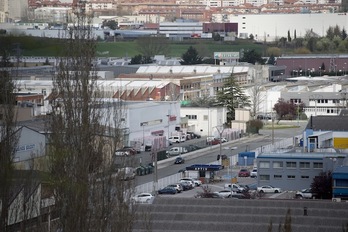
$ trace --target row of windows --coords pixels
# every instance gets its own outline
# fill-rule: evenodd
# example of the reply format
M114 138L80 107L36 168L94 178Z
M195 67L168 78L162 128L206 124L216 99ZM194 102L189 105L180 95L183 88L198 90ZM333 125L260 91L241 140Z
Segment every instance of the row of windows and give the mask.
M189 119L197 119L197 115L187 115L185 116Z
M318 169L322 169L323 167L323 163L321 162L316 162L310 163L312 162L308 162L300 161L302 162L290 161L285 161L287 162L281 161L261 161L259 162L259 166L260 168L264 168L266 169L271 167L272 164L272 168L283 168L285 162L285 167L289 169L295 169L298 167L301 169L311 169L309 168Z
M268 181L270 180L270 175L259 175L259 179L261 180ZM278 180L283 179L283 175L273 175L273 179ZM296 175L287 175L286 178L291 180L292 179L296 179ZM300 178L303 179L309 179L309 176L305 175L301 175Z

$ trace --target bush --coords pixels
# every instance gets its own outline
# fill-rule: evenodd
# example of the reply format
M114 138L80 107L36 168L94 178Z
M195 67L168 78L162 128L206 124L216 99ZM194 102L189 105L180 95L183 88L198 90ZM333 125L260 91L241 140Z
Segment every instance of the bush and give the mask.
M259 130L263 128L263 122L261 120L257 119L255 120L251 120L247 122L247 131L248 133L257 134L259 133Z

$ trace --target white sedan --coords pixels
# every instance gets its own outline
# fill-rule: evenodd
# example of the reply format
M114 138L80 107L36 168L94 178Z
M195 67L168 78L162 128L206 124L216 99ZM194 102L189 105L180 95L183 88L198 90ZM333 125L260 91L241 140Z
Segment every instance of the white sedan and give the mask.
M236 192L229 190L220 190L222 191L213 192L217 194L223 198L230 198L231 196L232 194L232 196L237 194Z
M280 193L281 191L281 189L280 188L276 188L270 185L264 185L266 186L257 187L257 191L261 193Z
M154 196L150 193L141 193L133 197L133 200L137 203L151 203L154 198Z

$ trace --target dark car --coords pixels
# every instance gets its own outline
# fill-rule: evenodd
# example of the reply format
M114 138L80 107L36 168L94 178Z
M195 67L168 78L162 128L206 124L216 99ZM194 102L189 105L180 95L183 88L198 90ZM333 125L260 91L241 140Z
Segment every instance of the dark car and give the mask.
M165 188L158 190L158 194L176 194L177 192L177 190L175 188L171 187L165 187Z
M185 163L185 162L184 158L180 157L177 157L175 160L174 164L181 164Z
M187 132L188 135L190 135L191 139L197 138L201 138L201 135L197 134L193 132Z
M238 177L250 177L250 171L248 169L244 169L244 168L240 170L238 174Z
M181 182L179 183L182 187L184 192L185 191L193 189L192 185L190 183L186 182Z

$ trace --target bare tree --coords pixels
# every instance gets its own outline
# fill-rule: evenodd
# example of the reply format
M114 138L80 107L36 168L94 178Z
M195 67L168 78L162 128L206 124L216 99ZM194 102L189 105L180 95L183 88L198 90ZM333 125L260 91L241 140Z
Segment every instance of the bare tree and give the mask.
M147 57L152 58L156 55L167 55L169 52L169 42L167 38L163 37L152 37L146 36L148 37L141 37L137 39L137 41L138 49L143 56Z
M58 215L59 220L55 227L65 232L80 231L131 231L135 208L131 200L134 189L134 181L124 181L125 172L116 172L115 163L120 167L132 165L132 160L127 157L114 158L113 154L116 148L120 146L124 135L121 122L122 114L121 101L103 100L103 89L99 88L96 82L96 70L92 64L95 57L95 41L89 18L85 15L83 10L76 14L76 20L69 30L65 48L65 55L60 58L57 74L54 78L54 97L52 103L53 107L49 125L49 182L54 192L55 206L55 211Z
M261 67L262 66L256 65L255 68L256 75L253 77L253 86L247 90L250 97L250 99L251 113L253 117L257 117L256 116L259 112L260 114L260 110L262 103L263 105L266 100L266 93L264 92L264 88L263 86L261 72L262 72Z
M16 126L17 116L15 106L15 97L14 92L15 86L15 82L11 74L11 64L9 60L9 51L3 48L1 53L0 82L0 187L0 231L9 231L8 224L11 219L9 215L10 205L12 198L12 192L14 185L13 179L14 169L13 161L18 139L18 135Z

